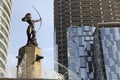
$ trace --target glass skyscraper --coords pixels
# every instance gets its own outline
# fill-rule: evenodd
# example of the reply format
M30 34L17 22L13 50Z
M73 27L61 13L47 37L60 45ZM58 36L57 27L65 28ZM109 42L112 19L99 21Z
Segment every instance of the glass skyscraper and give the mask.
M11 16L11 12L12 0L0 0L0 79L2 76L3 78L5 73L6 67L6 63L7 59L6 59L8 51L8 44L10 32L10 26Z
M107 23L99 24L94 33L94 39L93 50L92 48L93 52L93 60L94 64L95 76L96 80L120 80L120 22L115 22L117 23L110 22L112 23Z
M94 80L94 72L93 61L92 57L91 44L93 44L93 37L92 35L95 29L95 27L87 26L84 26L80 27L69 27L67 30L67 42L68 58L68 74L69 80Z
M96 25L100 22L111 22L116 21L120 19L120 7L118 1L119 0L54 0L54 25L55 41L56 39L55 43L57 46L57 56L56 60L61 64L68 68L68 58L67 41L67 32L66 28L71 26L75 26L79 27L84 26L98 26ZM58 72L62 74L67 73L68 73L67 70L62 67L58 65ZM64 74L66 75L68 74ZM55 54L56 56L56 53Z

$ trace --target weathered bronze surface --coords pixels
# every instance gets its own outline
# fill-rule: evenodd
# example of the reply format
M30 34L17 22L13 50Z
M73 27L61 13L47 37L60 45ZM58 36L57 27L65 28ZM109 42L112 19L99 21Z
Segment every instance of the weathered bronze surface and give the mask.
M31 13L27 13L25 16L25 17L22 18L23 23L24 22L27 22L29 25L26 32L27 34L27 44L26 45L38 46L37 40L36 37L36 32L34 23L37 22L41 21L41 19L33 20L32 19Z

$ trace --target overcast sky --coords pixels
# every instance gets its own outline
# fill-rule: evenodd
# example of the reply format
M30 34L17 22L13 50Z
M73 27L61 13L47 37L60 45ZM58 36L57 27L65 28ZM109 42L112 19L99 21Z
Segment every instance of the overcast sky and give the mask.
M24 22L20 21L22 20L20 19L24 17L26 13L30 12L32 15L34 20L35 19L39 19L39 17L37 13L32 7L32 4L35 8L36 7L40 14L42 18L42 26L38 33L37 34L37 39L39 46L42 50L42 55L43 53L44 59L42 61L43 65L42 66L48 70L48 69L52 70L54 65L53 60L53 55L54 57L53 52L53 0L13 0L12 13L12 20L11 25L10 38L8 54L8 62L7 67L10 68L15 68L17 64L17 60L16 57L18 54L18 52L19 48L20 48L26 44L27 38L26 31L28 24ZM36 23L35 28L36 26L36 30L37 30L40 24L41 23Z

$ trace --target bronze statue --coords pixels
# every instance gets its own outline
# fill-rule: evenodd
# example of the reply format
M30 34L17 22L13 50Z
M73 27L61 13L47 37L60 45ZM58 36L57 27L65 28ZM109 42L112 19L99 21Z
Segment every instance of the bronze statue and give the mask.
M41 21L41 19L36 20L32 20L31 13L28 13L25 15L26 16L22 18L23 23L24 22L27 22L29 25L26 32L27 32L27 35L28 39L27 40L27 44L25 45L29 45L38 46L38 44L36 38L36 32L35 28L34 23L37 22Z

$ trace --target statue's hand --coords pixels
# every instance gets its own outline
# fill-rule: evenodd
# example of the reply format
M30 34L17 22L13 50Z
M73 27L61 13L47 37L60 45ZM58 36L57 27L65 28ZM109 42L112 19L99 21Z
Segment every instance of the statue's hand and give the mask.
M40 22L42 19L43 18L40 18Z

